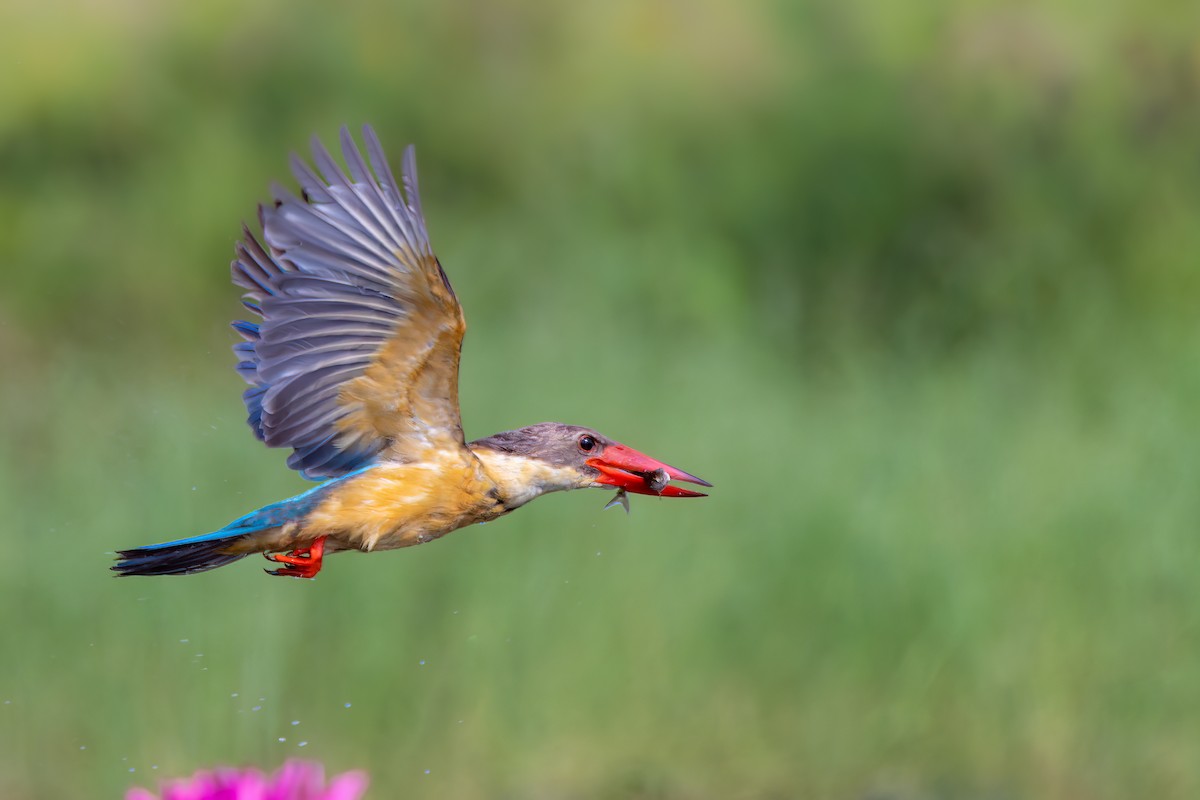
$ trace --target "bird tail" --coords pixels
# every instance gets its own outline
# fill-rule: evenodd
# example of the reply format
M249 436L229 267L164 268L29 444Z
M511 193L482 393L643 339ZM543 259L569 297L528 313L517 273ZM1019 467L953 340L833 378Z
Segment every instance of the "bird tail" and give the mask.
M117 551L118 562L110 568L121 576L134 575L170 575L199 573L220 567L241 559L256 549L252 546L246 548L244 540L255 535L300 519L318 505L335 485L371 468L367 466L326 482L297 496L266 506L233 521L218 531L193 537L126 550Z
M214 539L212 534L163 544L118 551L118 562L110 568L121 576L136 575L152 576L157 575L189 574L207 571L226 565L242 558L249 553L235 553L229 551L230 545L236 540L250 534L246 531L231 531L226 535Z

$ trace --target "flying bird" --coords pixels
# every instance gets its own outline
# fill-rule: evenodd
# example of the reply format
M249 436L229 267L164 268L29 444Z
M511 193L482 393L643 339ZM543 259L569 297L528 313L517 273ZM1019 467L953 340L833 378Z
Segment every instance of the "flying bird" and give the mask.
M667 497L705 496L671 484L672 479L710 487L706 481L654 459L586 427L546 422L465 442L458 403L458 372L465 323L461 306L429 242L419 196L414 148L405 149L401 182L396 182L374 130L363 128L366 160L346 127L339 137L348 175L314 136L312 148L316 171L294 154L290 162L301 196L275 186L273 202L259 207L262 242L245 226L232 263L232 281L246 291L242 303L262 321L231 323L244 340L235 345L238 372L250 385L243 396L253 434L269 447L292 448L287 464L309 479L325 481L311 490L246 514L213 533L121 551L113 569L121 575L188 574L212 570L258 552L279 565L268 574L313 578L331 552L388 550L429 542L465 526L496 519L551 491L613 487L628 511L626 492Z

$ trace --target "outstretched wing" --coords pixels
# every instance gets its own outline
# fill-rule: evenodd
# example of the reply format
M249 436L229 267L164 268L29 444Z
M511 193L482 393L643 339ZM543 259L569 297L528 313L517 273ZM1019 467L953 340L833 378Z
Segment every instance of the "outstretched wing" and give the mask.
M413 147L404 151L402 191L392 174L373 129L363 127L370 170L346 127L339 135L349 178L315 137L311 148L320 176L293 154L291 168L301 187L302 199L274 186L274 204L258 209L266 248L246 228L232 264L233 282L247 290L243 304L263 319L261 323L237 321L232 325L246 340L233 348L242 359L236 368L251 385L244 396L252 429L268 446L294 448L287 464L313 479L343 476L379 454L400 460L419 460L429 449L464 448L457 394L460 347L465 328L461 307L429 243L419 199Z

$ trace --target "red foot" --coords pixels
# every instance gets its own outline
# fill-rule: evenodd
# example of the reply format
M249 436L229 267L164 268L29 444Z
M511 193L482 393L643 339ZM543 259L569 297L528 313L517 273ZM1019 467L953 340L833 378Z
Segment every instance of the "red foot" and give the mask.
M267 574L279 576L287 576L303 578L314 578L322 567L322 558L325 546L326 536L321 536L308 547L289 551L285 554L271 553L267 552L263 554L266 559L287 566L274 570L264 570Z

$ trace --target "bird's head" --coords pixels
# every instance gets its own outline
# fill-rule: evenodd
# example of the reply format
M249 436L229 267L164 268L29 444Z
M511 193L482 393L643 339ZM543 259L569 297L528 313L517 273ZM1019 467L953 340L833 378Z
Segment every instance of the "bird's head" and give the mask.
M695 476L659 461L588 428L550 422L501 433L473 442L470 447L487 460L509 462L503 468L526 474L525 481L540 483L540 492L565 489L614 487L632 493L669 497L701 497L705 494L671 485L670 481L683 481L707 487L711 484ZM489 458L484 454L497 454Z

